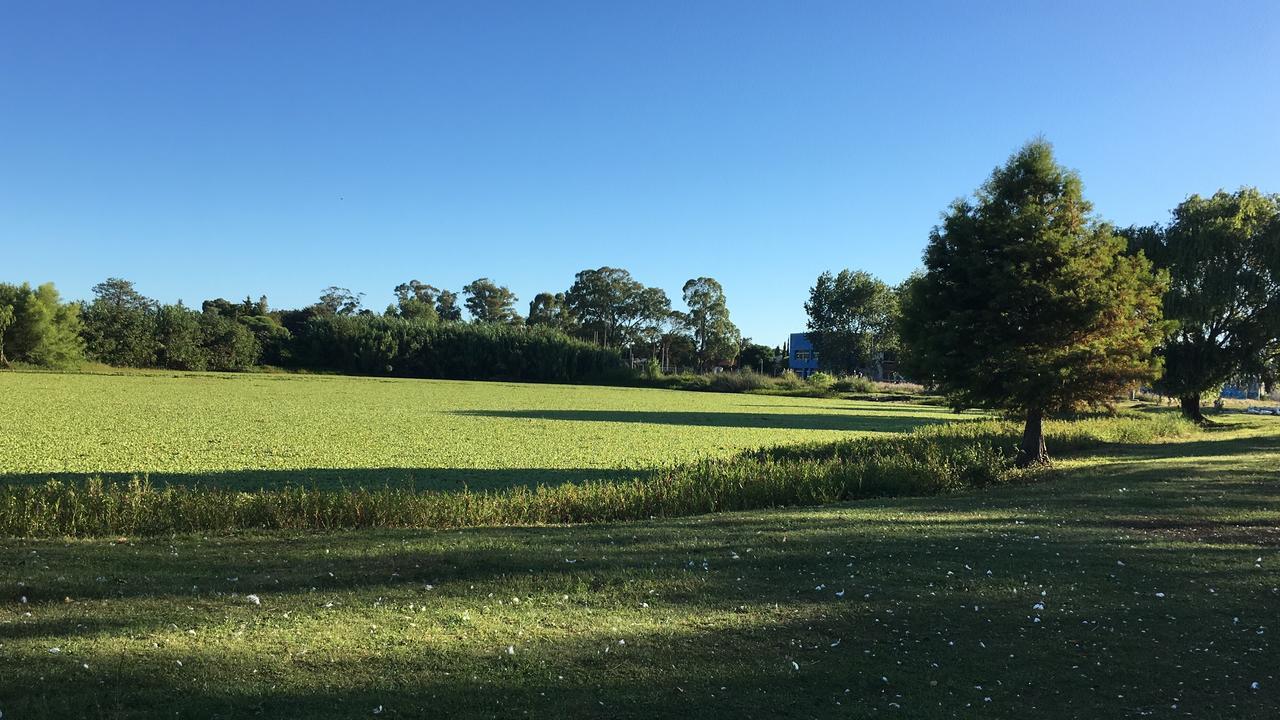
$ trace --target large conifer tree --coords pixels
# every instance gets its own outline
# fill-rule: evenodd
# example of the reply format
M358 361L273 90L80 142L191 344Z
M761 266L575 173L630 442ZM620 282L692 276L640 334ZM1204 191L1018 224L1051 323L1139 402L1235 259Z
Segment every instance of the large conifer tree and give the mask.
M1125 254L1126 244L1110 227L1091 218L1091 205L1082 197L1080 177L1056 163L1049 143L1038 139L1024 146L979 189L974 200L957 200L931 235L925 254L926 272L905 297L903 337L915 365L959 406L994 407L1026 416L1019 461L1022 466L1048 462L1041 421L1047 415L1085 405L1105 404L1131 384L1152 378L1158 368L1151 351L1164 334L1160 298L1167 281L1154 273L1145 257Z

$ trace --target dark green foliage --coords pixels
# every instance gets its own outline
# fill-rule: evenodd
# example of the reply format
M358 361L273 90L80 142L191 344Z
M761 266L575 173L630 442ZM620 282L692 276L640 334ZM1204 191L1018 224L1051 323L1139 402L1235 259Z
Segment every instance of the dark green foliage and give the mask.
M1047 462L1040 422L1045 414L1111 401L1120 391L1153 377L1158 368L1150 353L1164 333L1159 300L1167 284L1143 256L1125 254L1125 242L1108 226L1092 220L1077 175L1057 165L1047 142L1037 141L1024 146L981 187L974 202L958 199L932 235L925 253L926 275L911 284L901 330L918 373L962 406L996 407L1026 414L1023 463Z
M216 313L202 313L199 322L200 335L208 369L222 371L238 371L248 369L257 364L261 353L261 348L255 336L244 324Z
M240 322L252 333L257 342L260 349L260 361L265 364L281 366L292 362L292 333L281 324L276 318L270 315L256 315L241 318Z
M499 324L436 323L385 317L332 317L313 317L296 337L297 363L318 370L406 377L554 381L580 380L614 372L621 365L618 354L545 327L521 327Z
M156 325L157 303L137 292L130 281L117 278L110 278L92 288L96 299L85 308L82 315L84 327L83 334L90 354L97 360L111 365L135 367L147 367L155 365L158 346L156 339Z
M214 313L232 319L241 320L251 317L266 316L269 311L267 299L264 294L256 301L247 296L241 301L237 303L221 298L203 301L201 308L202 313Z
M699 365L704 370L723 362L734 360L738 353L741 336L739 330L730 320L725 294L721 285L714 278L700 277L686 281L682 289L683 299L689 309L683 316L683 325L688 328L693 337Z
M1174 209L1172 222L1165 227L1130 228L1126 233L1133 249L1145 253L1157 267L1167 270L1172 281L1164 298L1164 313L1177 324L1158 352L1164 359L1164 374L1155 387L1164 395L1181 398L1185 415L1201 421L1200 397L1240 371L1266 374L1268 357L1280 343L1280 196L1266 195L1250 187L1233 193L1219 192L1208 198L1194 195Z
M346 288L331 286L323 291L315 308L319 314L348 316L360 313L364 293L358 293Z
M0 284L0 361L17 361L50 368L67 368L77 366L84 358L84 344L80 337L82 329L78 304L62 302L56 289L52 283L43 284L34 289L25 283L21 285Z
M440 293L439 289L421 282L415 279L397 286L394 290L397 300L397 304L388 310L388 314L393 314L405 318L432 321L439 319L439 314L436 309L436 296Z
M205 370L208 365L208 358L203 343L201 328L201 320L202 314L189 309L180 304L174 305L166 305L159 308L156 318L157 364L161 367L182 370ZM209 311L206 303L206 315L216 314Z
M4 351L4 336L8 329L13 323L15 315L14 309L11 304L0 305L0 367L7 367L9 363Z
M752 370L768 375L772 375L780 372L785 364L783 360L784 355L780 348L772 348L752 342L749 338L742 341L738 356L738 364L740 368Z
M441 290L437 298L436 305L436 312L441 322L460 322L462 319L462 313L457 304L457 294L448 290Z
M565 294L543 292L536 295L530 303L527 322L530 326L541 325L568 332L574 327L573 318L569 310Z
M484 324L521 324L523 320L513 307L518 298L506 286L500 286L487 278L479 278L463 287L463 292L466 297L465 304L473 322Z
M656 341L661 335L661 326L670 317L670 301L665 292L655 287L646 287L634 279L628 271L618 268L602 267L580 271L565 297L568 309L579 325L578 335L606 347L631 347L650 338Z
M696 348L692 337L683 332L673 330L662 334L659 339L659 351L662 357L662 364L669 368L693 368L697 362Z
M897 349L897 331L898 301L894 289L865 271L852 272L846 269L833 276L830 272L824 272L818 278L804 307L808 317L807 336L818 353L820 366L835 373L848 373L872 366L879 354Z

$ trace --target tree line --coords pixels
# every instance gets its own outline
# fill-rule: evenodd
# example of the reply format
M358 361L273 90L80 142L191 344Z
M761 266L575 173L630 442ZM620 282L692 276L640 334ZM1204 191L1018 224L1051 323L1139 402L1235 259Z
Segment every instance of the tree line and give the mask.
M675 310L665 290L643 285L624 269L605 267L580 271L566 291L538 293L523 316L515 309L516 297L508 288L483 277L465 285L460 294L413 279L394 288L394 301L380 314L364 306L363 294L336 285L323 289L316 303L300 309L271 309L265 297L234 302L221 298L204 301L198 310L181 303L163 304L143 295L127 280L112 277L93 287L93 299L87 303L63 302L52 284L39 286L0 284L0 365L11 360L48 367L70 367L88 359L115 366L234 371L261 365L406 376L571 380L619 373L624 357L668 367L707 369L744 357L761 365L775 353L744 340L731 320L723 287L712 277L691 278L681 289L686 310Z
M1280 197L1249 188L1186 198L1163 224L1118 228L1095 215L1077 174L1058 164L1048 143L1037 139L1015 153L971 196L954 201L929 236L922 269L894 288L865 272L822 273L805 302L811 338L825 368L842 374L893 356L905 375L944 392L956 406L1001 408L1024 416L1023 462L1048 461L1041 428L1044 416L1107 403L1130 388L1148 386L1179 401L1186 417L1202 423L1201 400L1238 373L1260 376L1270 389L1280 372ZM0 285L0 364L16 361L51 367L74 365L86 357L113 365L183 369L241 370L261 363L291 367L404 376L579 380L620 372L624 358L656 368L683 366L707 370L725 365L770 369L779 353L744 339L730 319L724 289L711 277L692 278L681 289L686 310L676 310L663 289L646 286L618 267L581 270L566 291L538 293L521 316L513 292L485 277L466 284L459 294L415 280L395 286L395 301L380 314L364 307L362 294L331 286L311 306L290 310L269 309L266 299L206 300L199 309L157 303L117 277L96 285L91 303L63 302L52 285Z
M908 375L945 393L957 407L998 407L1026 417L1021 458L1027 464L1048 461L1041 428L1044 416L1109 403L1126 390L1145 385L1168 397L1178 398L1185 417L1203 423L1202 398L1218 392L1226 381L1243 372L1261 377L1269 392L1280 374L1280 197L1249 188L1188 198L1174 209L1169 223L1117 228L1094 215L1077 174L1057 164L1049 144L1039 139L1021 148L970 197L955 201L931 234L924 255L924 268L894 288L864 272L823 273L811 290L806 307L811 338L824 366L839 371L865 366L889 352Z

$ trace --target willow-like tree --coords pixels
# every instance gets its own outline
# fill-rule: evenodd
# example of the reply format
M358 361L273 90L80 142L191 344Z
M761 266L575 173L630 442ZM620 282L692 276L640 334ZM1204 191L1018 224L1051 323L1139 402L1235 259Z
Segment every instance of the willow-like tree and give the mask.
M1177 325L1158 351L1164 361L1164 374L1155 387L1163 394L1179 398L1183 415L1190 419L1205 423L1200 407L1202 395L1215 390L1238 372L1257 374L1274 382L1275 355L1280 347L1280 196L1264 194L1251 187L1232 193L1221 191L1208 198L1193 195L1174 209L1171 224L1126 230L1133 248L1144 252L1157 266L1168 270L1172 281L1164 300L1164 312Z
M945 392L957 406L999 408L1026 417L1018 461L1023 466L1049 462L1041 423L1047 414L1108 403L1128 386L1153 377L1159 369L1151 351L1164 334L1160 297L1168 283L1143 256L1126 254L1126 242L1109 226L1094 219L1077 174L1058 165L1048 143L1039 139L1022 147L977 192L975 198L957 200L932 233L924 255L925 275L911 283L905 299L902 334L915 368Z
M844 374L874 364L878 353L897 348L896 320L899 309L898 298L893 288L869 273L845 269L834 275L824 271L810 290L810 299L803 305L808 316L807 336L819 354L821 367Z

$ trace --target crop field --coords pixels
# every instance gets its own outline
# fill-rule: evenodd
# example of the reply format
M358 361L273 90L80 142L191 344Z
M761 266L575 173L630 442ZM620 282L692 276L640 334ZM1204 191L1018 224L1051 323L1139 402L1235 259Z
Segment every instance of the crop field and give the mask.
M945 408L875 402L604 387L291 375L148 372L115 375L0 373L0 433L7 439L0 453L0 479L9 482L40 482L52 477L148 475L155 482L254 488L294 484L334 487L401 485L422 489L491 488L625 477L638 471L708 457L723 457L748 448L906 430L957 418Z
M1280 712L1280 483L1280 423L1239 416L1202 435L1173 442L1118 445L1099 455L1066 460L1041 481L943 497L872 500L820 508L769 510L613 524L439 531L262 532L153 538L0 539L0 708L6 718L122 718L159 716L182 718L525 717L703 718L844 717L979 718L1275 718Z

